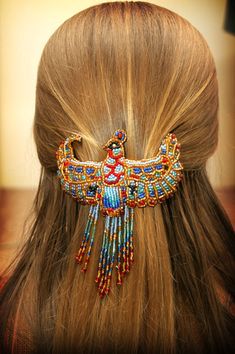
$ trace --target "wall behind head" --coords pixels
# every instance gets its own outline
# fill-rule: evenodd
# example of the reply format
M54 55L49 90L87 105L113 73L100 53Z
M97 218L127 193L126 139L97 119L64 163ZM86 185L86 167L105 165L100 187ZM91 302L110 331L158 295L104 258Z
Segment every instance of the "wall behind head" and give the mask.
M37 187L40 168L33 140L32 127L34 112L36 77L38 64L42 50L49 37L61 23L74 14L87 7L100 3L102 1L48 0L35 1L25 0L0 0L0 43L1 47L0 56L0 187L9 188L26 188ZM152 2L169 9L188 19L204 36L208 43L214 56L218 73L220 100L220 118L219 145L215 155L209 160L208 169L211 181L215 187L231 186L234 182L235 169L233 159L232 143L234 139L233 128L233 123L235 115L235 36L223 31L226 4L226 0L179 0L151 1Z

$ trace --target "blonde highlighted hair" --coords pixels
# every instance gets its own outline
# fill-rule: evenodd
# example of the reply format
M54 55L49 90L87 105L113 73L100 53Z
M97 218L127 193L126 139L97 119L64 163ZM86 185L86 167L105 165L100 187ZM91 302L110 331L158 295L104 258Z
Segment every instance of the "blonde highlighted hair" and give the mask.
M34 135L38 154L42 167L40 182L34 204L33 217L26 241L11 276L0 295L0 333L2 350L17 352L24 346L31 353L188 353L230 353L234 345L232 333L233 317L218 297L218 288L234 296L234 243L232 227L211 186L206 173L206 162L216 149L218 138L218 91L215 65L207 44L200 33L187 21L171 11L149 3L136 1L105 3L88 8L64 22L50 38L43 51L38 71L34 128ZM94 282L101 242L103 219L99 217L93 254L85 277L73 258L80 244L88 214L88 207L81 206L61 190L56 174L57 167L55 153L61 140L75 131L83 137L82 144L74 144L75 154L81 160L101 160L106 156L101 147L116 129L125 129L129 136L125 145L127 158L139 159L151 157L157 153L162 138L169 132L174 132L181 144L181 161L184 167L184 178L175 196L155 208L136 209L134 230L135 244L135 262L132 270L120 288L113 285L109 296L101 302Z

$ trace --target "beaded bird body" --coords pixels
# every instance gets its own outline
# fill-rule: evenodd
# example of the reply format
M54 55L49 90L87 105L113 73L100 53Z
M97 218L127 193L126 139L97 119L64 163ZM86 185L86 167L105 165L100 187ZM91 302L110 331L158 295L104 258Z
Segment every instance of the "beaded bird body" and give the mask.
M118 129L103 147L107 152L107 156L104 161L99 162L89 161L84 162L77 160L74 156L72 145L73 141L81 141L81 137L77 134L72 134L61 143L56 154L58 167L58 175L63 190L82 204L89 204L90 208L87 222L80 248L76 257L77 262L81 264L86 253L85 259L82 271L86 272L94 240L97 220L100 210L105 218L102 245L100 253L97 276L95 280L98 284L99 293L101 297L109 293L113 269L115 262L117 271L117 284L121 284L124 274L128 273L134 258L133 237L134 207L154 206L173 195L182 176L183 167L179 160L180 152L180 145L177 141L175 134L169 133L162 141L157 155L153 158L138 160L127 160L124 155L124 144L126 140L126 132Z

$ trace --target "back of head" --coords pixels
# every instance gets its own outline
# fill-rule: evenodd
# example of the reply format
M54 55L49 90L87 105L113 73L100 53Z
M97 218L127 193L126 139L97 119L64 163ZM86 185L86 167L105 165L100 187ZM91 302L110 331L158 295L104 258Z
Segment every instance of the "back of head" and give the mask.
M78 149L82 159L101 158L99 147L118 126L128 130L127 156L137 158L150 157L155 154L162 138L168 132L174 130L182 144L182 161L186 170L198 169L205 165L206 160L215 150L217 143L217 124L218 94L215 66L207 44L198 31L185 20L170 11L148 3L136 2L116 2L100 4L83 11L66 21L52 36L44 49L39 68L35 120L35 138L41 163L46 170L54 172L56 168L55 152L61 139L73 131L77 131L84 139L83 150Z
M13 318L15 330L24 336L24 331L20 330L19 321L23 323L22 328L30 328L29 338L37 351L45 353L102 352L125 352L194 353L228 353L232 346L230 322L230 315L218 300L217 289L222 288L232 293L234 245L229 243L232 228L209 183L206 172L206 162L216 149L218 137L218 92L215 65L207 44L200 33L187 21L169 10L144 2L111 2L91 7L77 14L62 24L49 40L44 49L38 71L34 133L38 154L42 167L40 183L35 201L35 218L27 241L12 277L3 291L2 304L7 304L2 315L6 325L8 318ZM117 128L127 130L126 156L131 159L141 159L155 156L163 137L173 130L181 144L181 161L184 167L184 179L174 197L152 208L137 209L134 228L136 250L134 266L121 288L114 286L108 298L101 301L98 296L94 280L101 242L102 219L99 219L94 252L85 278L74 261L74 256L80 243L87 218L88 208L80 205L61 190L56 173L57 167L55 153L61 140L75 131L83 137L82 144L73 143L76 157L83 161L101 161L105 155L101 147Z

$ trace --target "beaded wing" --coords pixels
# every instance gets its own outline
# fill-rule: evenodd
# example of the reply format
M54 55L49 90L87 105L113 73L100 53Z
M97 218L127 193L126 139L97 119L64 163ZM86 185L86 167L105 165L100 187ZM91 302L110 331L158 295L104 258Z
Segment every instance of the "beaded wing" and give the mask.
M58 175L63 190L74 198L80 203L90 205L87 223L81 244L76 259L79 264L85 259L82 271L86 272L94 240L97 220L100 212L105 216L103 237L99 260L97 276L95 280L98 285L99 293L101 297L109 293L113 269L115 262L117 271L117 284L121 284L124 274L129 272L130 266L134 259L133 235L134 213L134 207L154 206L173 195L182 176L183 167L179 160L180 154L180 146L174 133L167 134L162 141L156 156L152 158L139 160L129 160L124 157L124 144L127 138L124 130L117 130L103 147L108 152L106 157L102 162L86 161L80 161L75 158L72 145L73 141L81 141L81 137L77 134L72 134L61 143L56 154L58 167Z

